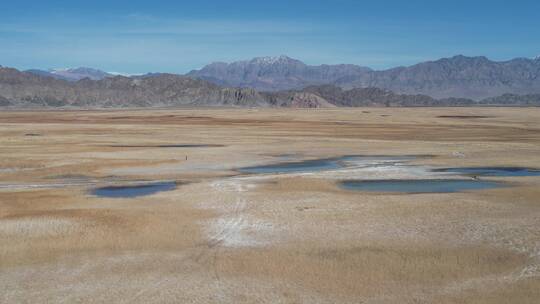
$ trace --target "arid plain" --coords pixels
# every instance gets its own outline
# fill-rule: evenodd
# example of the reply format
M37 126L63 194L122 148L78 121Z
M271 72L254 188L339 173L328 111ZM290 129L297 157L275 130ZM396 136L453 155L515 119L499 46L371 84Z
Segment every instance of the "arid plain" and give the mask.
M540 168L540 110L536 108L338 108L334 109L210 109L74 111L5 111L0 113L0 303L458 303L538 303L540 296L540 176L480 177L484 180L499 182L504 187L448 193L387 193L346 190L339 183L352 178L381 180L459 178L433 171L437 168L491 166ZM240 168L277 163L341 157L348 155L367 157L350 166L317 171L274 173L247 173ZM101 187L154 183L160 181L176 182L176 189L145 196L122 198L101 197L92 192ZM460 176L464 179L477 180L477 176ZM416 156L401 161L400 156Z

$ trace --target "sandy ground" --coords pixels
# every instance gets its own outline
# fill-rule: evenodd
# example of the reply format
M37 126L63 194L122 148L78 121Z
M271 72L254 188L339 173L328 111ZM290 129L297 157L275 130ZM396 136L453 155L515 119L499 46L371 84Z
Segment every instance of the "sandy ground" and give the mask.
M52 112L0 112L0 303L537 303L540 298L540 177L494 177L485 179L507 182L511 187L487 190L437 194L391 194L345 191L337 185L342 178L437 178L428 173L430 168L453 166L511 166L540 167L540 109L501 108L434 108L396 109L368 108L354 109L297 110L217 109L78 111ZM359 167L311 173L248 175L235 170L247 166L297 160L336 157L345 155L425 155L409 162L367 168ZM137 198L105 198L93 196L90 190L103 185L138 184L147 181L179 181L175 190ZM184 144L218 146L200 147L159 147Z

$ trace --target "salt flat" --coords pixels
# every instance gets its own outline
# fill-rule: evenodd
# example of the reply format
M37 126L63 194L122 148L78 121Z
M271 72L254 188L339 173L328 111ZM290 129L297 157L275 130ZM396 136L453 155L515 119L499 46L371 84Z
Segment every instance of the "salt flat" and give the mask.
M540 176L475 176L433 171L438 168L475 167L511 167L540 168L540 110L536 108L344 108L312 110L288 109L210 109L78 111L5 111L0 113L0 288L0 303L377 303L536 303L540 297ZM342 180L419 179L480 179L504 183L505 187L449 193L388 193L353 191L339 186ZM373 156L340 166L322 166L322 170L260 173L243 172L241 168L301 161L339 158L348 155ZM176 187L137 197L100 197L93 194L96 188L162 182L176 182Z

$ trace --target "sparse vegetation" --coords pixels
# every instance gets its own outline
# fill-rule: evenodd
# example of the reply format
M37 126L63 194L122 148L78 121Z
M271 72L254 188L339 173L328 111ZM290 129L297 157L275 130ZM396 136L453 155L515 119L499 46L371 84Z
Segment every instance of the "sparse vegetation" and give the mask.
M0 170L0 203L0 303L43 302L230 303L536 303L540 296L539 221L540 180L536 176L486 178L511 183L512 187L459 193L378 195L340 190L330 172L290 175L241 175L234 169L290 159L330 158L346 155L433 155L413 160L414 164L440 167L511 166L536 168L540 162L540 111L536 109L501 108L448 108L394 109L372 108L368 109L280 110L232 109L127 111L0 112ZM177 189L137 198L105 198L93 196L88 186L119 181L178 180Z

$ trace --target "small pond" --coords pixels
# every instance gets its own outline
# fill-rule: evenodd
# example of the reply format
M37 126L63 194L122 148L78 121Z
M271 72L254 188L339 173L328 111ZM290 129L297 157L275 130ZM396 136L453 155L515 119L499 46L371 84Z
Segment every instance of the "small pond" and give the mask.
M467 179L436 179L432 180L428 179L424 179L420 180L350 180L341 182L340 185L345 189L350 190L374 192L388 192L411 193L450 193L471 190L477 190L497 188L503 186L503 184L497 182Z
M397 162L414 159L416 156L369 156L349 155L340 157L332 158L309 160L294 162L283 162L274 164L246 167L238 169L239 172L253 174L284 173L293 173L310 172L330 170L334 170L363 164L373 166L380 162Z
M503 177L508 176L540 176L540 170L536 169L520 167L463 167L461 168L450 168L434 169L433 172L445 172L449 173L469 175L480 176L499 176Z
M127 148L201 148L220 147L224 147L224 145L214 144L164 144L162 145L111 145L108 147Z
M139 185L119 186L109 186L105 187L97 188L91 191L92 194L99 197L118 198L130 198L142 196L146 196L154 194L160 192L173 190L177 188L177 183L173 181L174 182L160 182L148 184Z

